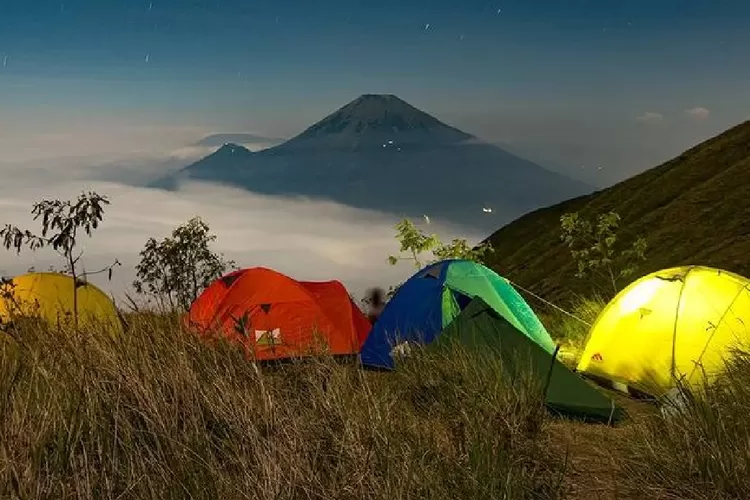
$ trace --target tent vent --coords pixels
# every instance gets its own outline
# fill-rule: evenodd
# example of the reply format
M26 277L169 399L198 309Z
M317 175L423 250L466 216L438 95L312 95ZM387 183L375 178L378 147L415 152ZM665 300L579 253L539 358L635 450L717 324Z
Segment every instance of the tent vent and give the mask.
M268 314L271 308L271 304L260 304L260 306L264 313Z
M434 266L424 271L420 277L421 278L428 278L439 279L440 277L441 270L441 266Z
M240 276L239 272L234 274L231 274L220 278L222 282L226 287L230 287Z

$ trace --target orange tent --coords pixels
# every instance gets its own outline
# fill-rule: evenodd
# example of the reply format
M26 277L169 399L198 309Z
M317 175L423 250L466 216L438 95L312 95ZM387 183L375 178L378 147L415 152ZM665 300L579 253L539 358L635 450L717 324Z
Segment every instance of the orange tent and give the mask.
M369 322L349 296L344 286L339 281L315 282L299 282L285 275L263 267L256 267L232 272L213 282L193 303L188 314L188 323L207 333L218 329L225 337L240 341L244 344L253 358L263 360L310 355L321 351L336 355L356 354L370 330Z

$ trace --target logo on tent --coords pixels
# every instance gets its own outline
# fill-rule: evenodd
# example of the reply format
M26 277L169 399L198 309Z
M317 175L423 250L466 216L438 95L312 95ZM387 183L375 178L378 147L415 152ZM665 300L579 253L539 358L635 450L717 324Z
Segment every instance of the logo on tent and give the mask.
M591 359L594 361L600 362L603 361L603 358L601 354L599 353L594 353L596 354L592 355Z
M412 350L412 346L413 344L405 340L404 342L396 344L392 349L390 353L392 357L407 357L411 354Z
M255 337L256 345L270 346L279 345L282 343L280 329L276 328L272 330L255 330Z

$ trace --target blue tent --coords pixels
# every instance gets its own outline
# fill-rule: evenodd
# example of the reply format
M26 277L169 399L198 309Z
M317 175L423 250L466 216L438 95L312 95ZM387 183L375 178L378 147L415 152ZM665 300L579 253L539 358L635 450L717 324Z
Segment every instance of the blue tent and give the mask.
M391 352L394 347L405 342L424 344L432 342L439 333L454 320L473 298L479 297L515 327L551 354L555 351L555 343L531 308L509 282L490 269L476 262L456 259L437 262L419 271L405 282L388 303L361 348L360 361L366 367L392 369L394 364Z

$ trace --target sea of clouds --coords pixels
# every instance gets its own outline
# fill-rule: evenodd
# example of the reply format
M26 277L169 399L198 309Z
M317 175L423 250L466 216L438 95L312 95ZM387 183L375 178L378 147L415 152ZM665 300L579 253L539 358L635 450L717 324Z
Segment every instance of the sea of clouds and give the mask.
M262 266L272 268L298 279L311 280L339 279L355 297L361 297L366 289L373 286L387 287L403 280L415 271L412 262L402 262L395 266L388 265L387 257L400 251L393 225L400 219L396 215L363 210L321 200L266 196L228 187L203 183L188 183L175 192L139 187L210 152L187 142L167 153L139 150L111 153L81 146L76 155L58 156L46 148L43 154L14 154L0 159L0 225L11 224L38 231L39 221L33 221L30 211L33 203L42 199L74 199L83 191L93 190L108 197L112 203L106 207L104 222L91 238L82 235L79 245L86 251L82 262L86 271L98 270L118 259L123 265L115 269L111 282L105 274L90 277L92 281L120 300L130 292L140 251L149 237L162 238L194 216L200 216L217 236L212 248L243 267ZM0 249L0 275L11 276L24 272L30 267L45 271L50 265L62 266L62 260L51 250L17 253ZM458 228L417 220L418 224L448 241L455 237L467 237L473 244L485 235L465 233ZM29 152L38 153L39 147L28 147Z

